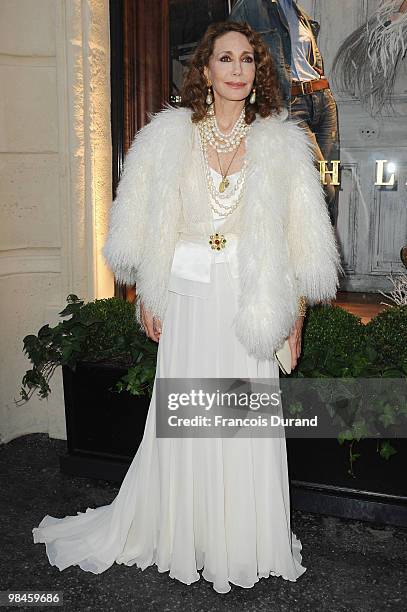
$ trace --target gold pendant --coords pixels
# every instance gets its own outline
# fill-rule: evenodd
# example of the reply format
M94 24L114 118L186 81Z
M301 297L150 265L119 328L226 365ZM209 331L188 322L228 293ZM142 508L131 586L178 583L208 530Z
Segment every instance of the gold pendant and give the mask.
M218 250L218 251L225 247L226 243L226 240L223 234L215 233L214 235L210 235L209 245L210 244L211 245L211 249L214 250Z
M218 189L220 193L223 193L230 183L227 177L224 177L220 183Z

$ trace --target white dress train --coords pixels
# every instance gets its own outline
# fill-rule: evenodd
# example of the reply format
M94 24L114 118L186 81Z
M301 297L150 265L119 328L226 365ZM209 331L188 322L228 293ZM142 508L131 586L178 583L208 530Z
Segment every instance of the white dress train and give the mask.
M201 578L198 570L203 569L202 575L218 593L229 593L232 584L250 589L261 577L278 576L293 582L307 570L302 565L301 542L291 530L287 459L285 438L157 438L155 431L155 408L156 386L155 382L143 439L114 501L110 504L60 519L47 515L33 531L34 542L45 543L49 562L62 570L73 564L93 573L105 572L114 562L144 569L156 563L159 572L169 572L169 576L189 585ZM230 275L227 262L221 256L211 264L210 295L204 298L170 291L158 349L156 378L246 377L275 378L279 376L276 360L260 361L249 355L234 333L232 322L238 303L238 281ZM216 229L222 226L219 218Z

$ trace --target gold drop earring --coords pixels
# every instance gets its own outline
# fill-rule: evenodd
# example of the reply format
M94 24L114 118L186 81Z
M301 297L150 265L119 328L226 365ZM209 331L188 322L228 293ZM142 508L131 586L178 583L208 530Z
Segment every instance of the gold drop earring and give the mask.
M211 91L211 83L209 80L208 85L208 89L206 99L206 103L209 107L213 102L213 97Z
M250 104L254 104L256 100L256 88L253 88L251 95L249 99Z

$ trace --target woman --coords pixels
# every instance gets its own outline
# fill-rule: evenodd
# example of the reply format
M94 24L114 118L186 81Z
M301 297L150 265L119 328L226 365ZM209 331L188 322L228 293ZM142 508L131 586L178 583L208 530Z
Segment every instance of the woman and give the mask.
M34 533L34 542L46 542L48 558L61 570L77 563L83 570L101 573L115 562L145 568L155 563L160 571L189 585L200 578L198 569L220 594L231 590L230 583L249 588L261 578L273 575L294 581L307 569L301 565L301 543L291 531L285 438L156 438L155 398L157 378L278 378L278 367L274 354L288 336L293 368L300 352L302 318L298 308L299 295L313 303L334 297L341 264L307 134L278 113L281 104L273 63L259 35L245 25L230 22L211 25L196 50L182 92L183 108L160 111L137 135L128 155L110 220L110 232L103 252L119 281L137 283L138 321L150 338L159 342L155 385L142 443L112 504L62 519L46 516Z

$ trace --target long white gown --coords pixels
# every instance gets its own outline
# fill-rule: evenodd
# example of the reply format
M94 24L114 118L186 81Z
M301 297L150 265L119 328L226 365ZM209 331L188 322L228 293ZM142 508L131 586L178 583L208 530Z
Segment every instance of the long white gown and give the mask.
M278 576L293 582L307 570L302 565L301 542L291 530L287 459L285 438L157 438L155 431L155 406L156 386L155 382L143 439L115 499L111 504L60 519L47 515L33 531L34 542L45 543L49 562L62 570L73 564L93 573L105 572L114 562L144 569L156 563L159 572L169 571L169 576L189 585L201 578L198 570L203 569L202 575L218 593L229 593L232 584L250 589L261 577ZM238 279L229 271L233 268L221 252L212 252L210 291L204 298L188 291L188 282L182 281L183 292L176 292L177 280L174 276L158 349L156 378L196 378L217 377L278 378L278 367L276 361L260 361L249 355L234 333L231 323L238 304ZM213 212L216 231L222 227L223 218ZM230 177L231 189L238 173ZM221 176L212 170L218 181Z

